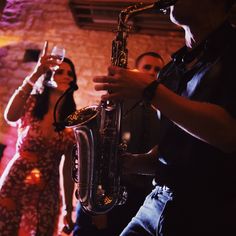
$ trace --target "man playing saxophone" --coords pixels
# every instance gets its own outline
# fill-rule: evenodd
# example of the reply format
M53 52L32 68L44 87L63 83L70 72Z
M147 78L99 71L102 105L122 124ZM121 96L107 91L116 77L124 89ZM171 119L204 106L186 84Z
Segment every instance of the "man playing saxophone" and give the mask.
M236 206L236 191L234 187L236 182L235 168L236 164L236 81L235 77L236 31L227 19L235 0L206 0L201 4L194 0L178 0L170 9L170 18L173 23L182 27L185 33L185 46L175 53L171 62L163 68L157 81L152 82L151 77L145 74L114 66L109 67L107 76L98 76L94 78L95 90L109 90L109 93L102 96L103 100L117 100L134 98L142 100L150 104L161 112L161 136L159 144L155 151L140 155L124 155L124 169L132 171L154 171L156 175L155 180L156 184L154 189L148 196L136 215L122 232L121 236L141 235L184 236L206 235L216 236L225 235L230 236L236 234L235 216Z

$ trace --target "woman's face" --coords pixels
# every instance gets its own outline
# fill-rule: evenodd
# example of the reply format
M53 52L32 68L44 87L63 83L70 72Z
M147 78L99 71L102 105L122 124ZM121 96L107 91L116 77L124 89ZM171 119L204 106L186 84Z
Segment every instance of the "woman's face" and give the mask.
M58 86L57 89L58 90L63 92L69 88L70 84L73 80L73 73L71 68L70 65L64 62L60 65L60 66L58 70L56 70L54 78Z

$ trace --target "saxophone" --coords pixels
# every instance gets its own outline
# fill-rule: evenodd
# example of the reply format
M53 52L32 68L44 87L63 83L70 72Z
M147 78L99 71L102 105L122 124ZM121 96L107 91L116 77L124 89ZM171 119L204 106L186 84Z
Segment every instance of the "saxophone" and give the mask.
M76 141L72 154L73 158L72 177L77 184L76 197L80 202L83 209L87 212L94 215L99 214L103 214L111 210L114 206L124 204L127 197L127 193L125 187L121 185L120 177L121 175L121 165L119 157L121 152L125 150L125 145L122 144L121 137L122 102L101 101L99 105L88 106L76 111L67 117L65 121L67 128L73 128ZM148 4L138 3L121 11L118 17L118 26L116 32L116 36L112 42L112 50L111 61L112 65L118 66L123 68L127 68L128 56L127 41L128 33L131 27L127 24L129 19L136 14L154 8L165 9L176 2L172 0L160 0L154 3Z

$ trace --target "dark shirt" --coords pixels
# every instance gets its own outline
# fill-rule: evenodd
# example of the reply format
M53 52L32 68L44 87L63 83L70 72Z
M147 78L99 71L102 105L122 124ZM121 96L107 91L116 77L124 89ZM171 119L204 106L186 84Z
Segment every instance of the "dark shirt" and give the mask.
M173 233L168 235L235 235L236 229L235 223L236 201L236 153L226 153L217 148L198 139L192 136L180 128L164 116L161 116L161 133L155 181L161 185L166 185L172 189L173 193L173 200L166 209L165 216L166 221L163 227L166 231L170 231ZM194 101L205 102L218 105L224 109L234 118L236 118L236 62L235 58L236 52L236 33L229 23L224 23L221 27L210 35L207 39L191 52L187 51L186 46L173 55L173 59L161 72L162 83L176 93L189 99ZM197 61L191 69L187 69L186 65L192 61Z
M123 113L125 118L122 121L122 131L123 135L126 132L130 133L130 138L127 143L127 152L134 153L144 153L150 151L154 146L158 144L159 140L160 132L160 121L158 117L157 113L150 105L139 103L135 100L131 99L126 101L123 105ZM139 192L140 199L144 199L147 194L151 191L152 187L152 182L153 176L137 173L139 174L131 174L122 176L126 186L130 188L136 188L135 193Z
M194 101L205 102L218 105L225 109L232 117L236 118L236 62L235 58L236 52L236 35L235 30L230 24L226 22L217 30L210 35L207 39L191 52L188 52L186 46L173 55L173 59L162 71L160 76L163 84L178 94ZM224 186L225 191L223 196L227 196L227 191L231 197L236 191L236 153L226 153L217 148L206 143L192 136L181 129L165 117L162 117L161 126L161 135L159 149L159 155L156 178L157 183L165 184L179 191L187 188L191 192L197 195L199 188L213 192L217 192L220 186ZM197 61L189 71L185 65L195 59Z
M158 117L157 112L150 106L145 104L141 104L141 103L137 105L137 101L131 99L126 101L123 105L123 113L125 118L122 121L122 131L123 135L126 132L130 133L130 138L128 142L127 152L134 153L144 153L150 151L150 149L158 143L160 134L159 135L160 121ZM133 109L130 111L128 110Z

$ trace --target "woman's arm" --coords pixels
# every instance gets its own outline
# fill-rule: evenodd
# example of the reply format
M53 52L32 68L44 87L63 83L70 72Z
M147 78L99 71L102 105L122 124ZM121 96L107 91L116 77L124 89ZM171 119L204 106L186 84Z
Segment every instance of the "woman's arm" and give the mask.
M4 115L4 116L7 121L14 122L21 118L24 113L24 106L32 90L35 83L38 79L40 77L44 74L49 70L51 66L58 64L56 60L51 56L47 54L48 46L48 42L46 41L41 55L33 71L30 75L25 78L22 84L14 93L10 99L5 110Z
M73 199L74 187L74 183L72 179L72 173L71 175L72 165L72 147L70 147L65 154L65 158L63 167L62 171L63 175L63 188L64 208L65 212L64 219L64 224L69 226L70 228L73 227L72 215L73 207Z
M6 107L4 114L5 120L10 122L14 122L24 115L24 106L33 88L33 86L36 80L40 77L37 73L33 73L24 80L22 84L14 93L11 97Z

